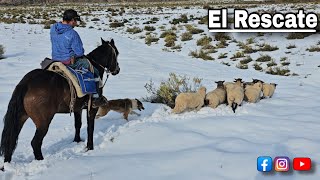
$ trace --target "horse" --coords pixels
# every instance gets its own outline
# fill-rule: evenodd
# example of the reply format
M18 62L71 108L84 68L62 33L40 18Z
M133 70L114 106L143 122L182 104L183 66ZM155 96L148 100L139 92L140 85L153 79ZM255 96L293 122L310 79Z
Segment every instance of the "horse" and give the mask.
M25 75L15 88L11 98L9 102L7 111L4 117L4 126L2 134L0 149L0 156L4 155L4 162L11 162L12 155L17 145L18 137L21 130L25 122L28 118L32 119L36 127L36 131L31 143L35 159L40 160L44 160L41 149L43 139L47 134L51 121L56 113L70 113L70 109L69 106L71 99L70 87L68 81L60 75L54 72L42 69L34 69ZM108 70L112 75L117 75L120 71L119 65L117 59L119 53L113 39L110 41L105 41L101 38L102 44L88 54L86 56L94 67L98 69L101 79L103 76L104 72ZM94 107L88 108L89 94L81 98L76 98L73 109L75 124L75 133L74 142L78 143L83 140L80 137L80 130L82 123L81 118L82 110L87 108L87 143L86 150L94 150L93 142L94 122L98 108ZM98 93L102 94L102 88L100 88Z

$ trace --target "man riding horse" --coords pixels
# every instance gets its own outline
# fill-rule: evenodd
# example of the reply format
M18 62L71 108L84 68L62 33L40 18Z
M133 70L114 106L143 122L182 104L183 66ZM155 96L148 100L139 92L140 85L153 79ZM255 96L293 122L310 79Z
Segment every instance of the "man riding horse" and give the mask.
M55 23L50 30L50 35L52 47L52 60L61 62L67 66L71 67L73 69L77 69L81 68L90 69L90 64L88 60L84 55L84 51L83 44L79 35L73 28L78 25L78 21L80 21L80 17L76 11L72 9L69 9L64 12L62 22ZM106 105L107 102L105 98L102 97L102 92L99 87L99 79L100 81L99 73L97 69L93 67L96 84L97 93L93 94L93 102L92 106L95 107Z

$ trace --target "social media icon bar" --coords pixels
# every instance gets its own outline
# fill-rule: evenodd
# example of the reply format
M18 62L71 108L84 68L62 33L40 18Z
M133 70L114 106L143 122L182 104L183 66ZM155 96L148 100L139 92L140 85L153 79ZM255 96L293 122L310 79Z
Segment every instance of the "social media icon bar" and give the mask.
M298 158L294 158L293 161L293 169L299 171L307 171L311 170L311 159L307 157L296 157Z
M272 169L272 158L268 156L261 156L257 158L257 170L259 171L266 172L270 172Z
M274 167L275 171L280 172L285 172L289 171L290 165L290 159L288 157L282 156L278 156L280 157L275 157L274 162Z

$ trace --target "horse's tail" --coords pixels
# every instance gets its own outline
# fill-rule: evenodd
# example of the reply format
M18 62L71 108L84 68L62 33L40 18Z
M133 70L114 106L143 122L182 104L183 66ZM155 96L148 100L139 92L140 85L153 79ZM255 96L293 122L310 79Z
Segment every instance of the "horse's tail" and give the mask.
M23 125L23 122L21 122L22 115L26 115L23 102L24 97L27 91L27 85L24 83L19 83L16 87L12 95L11 99L9 103L8 108L3 120L4 122L4 126L1 139L0 152L0 156L4 155L4 162L10 162L11 160L12 155L16 147L19 134Z

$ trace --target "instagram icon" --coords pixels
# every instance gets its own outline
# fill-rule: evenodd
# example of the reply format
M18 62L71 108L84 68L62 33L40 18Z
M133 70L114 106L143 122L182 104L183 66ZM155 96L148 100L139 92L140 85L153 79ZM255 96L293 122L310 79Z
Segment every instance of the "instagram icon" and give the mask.
M274 167L275 171L282 172L284 172L289 171L289 167L290 159L287 157L276 157L274 160Z

